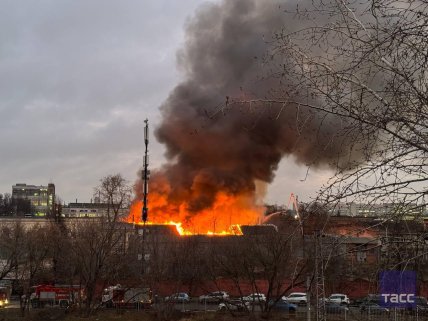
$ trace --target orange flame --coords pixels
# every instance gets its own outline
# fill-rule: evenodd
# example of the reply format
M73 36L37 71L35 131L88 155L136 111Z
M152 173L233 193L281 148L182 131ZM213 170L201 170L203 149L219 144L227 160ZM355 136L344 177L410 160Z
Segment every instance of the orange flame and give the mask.
M259 223L264 208L254 205L254 198L249 195L230 195L219 192L214 203L211 207L192 214L186 211L187 205L185 201L181 202L178 206L169 204L167 200L167 193L161 193L154 191L149 196L149 212L147 224L168 225L175 225L178 233L181 235L190 235L201 234L215 236L238 235L242 235L240 225ZM130 223L141 224L142 202L138 200L133 202L129 215L125 220Z

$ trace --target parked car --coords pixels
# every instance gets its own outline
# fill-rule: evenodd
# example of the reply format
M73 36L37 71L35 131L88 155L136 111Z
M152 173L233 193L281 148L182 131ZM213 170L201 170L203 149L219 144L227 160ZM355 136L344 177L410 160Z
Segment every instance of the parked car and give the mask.
M218 309L220 311L224 312L229 310L230 311L246 311L249 309L250 303L248 302L242 302L244 301L237 299L233 299L235 300L228 300L223 302L219 304Z
M229 295L227 292L223 291L215 291L217 292L212 292L205 295L201 295L199 298L199 303L219 303L229 299Z
M307 301L307 297L306 293L300 292L295 292L291 293L287 296L283 296L282 299L283 300L289 303L291 303L301 305L306 305Z
M264 294L262 293L253 293L240 299L244 302L248 302L252 304L262 303L266 302L266 298Z
M349 305L350 304L350 300L348 296L344 294L331 294L326 300L326 302L333 303Z
M325 307L325 309L326 313L333 314L340 314L345 313L349 311L349 308L345 305L337 303L331 302L326 302Z
M406 309L412 313L416 313L420 315L424 315L428 314L428 303L426 298L421 296L416 296L414 299L414 305Z
M415 311L416 309L421 312L426 313L428 312L428 303L427 298L421 296L417 296L416 298L415 296L415 302L416 306Z
M351 306L355 307L359 307L364 301L364 298L354 298L356 299L352 299L350 305Z
M269 307L271 311L275 311L292 312L296 312L297 310L297 305L287 302L281 299L282 300L280 300L276 302L274 300L270 300L269 303Z
M389 309L378 304L377 302L368 300L369 301L364 301L360 306L360 312L366 314L385 314L389 313Z
M378 294L368 294L368 296L364 298L363 297L362 303L363 303L367 301L368 301L380 304L382 300L382 296Z
M183 292L179 292L181 293L175 293L169 296L165 297L165 302L176 303L188 303L190 302L190 298L188 294Z

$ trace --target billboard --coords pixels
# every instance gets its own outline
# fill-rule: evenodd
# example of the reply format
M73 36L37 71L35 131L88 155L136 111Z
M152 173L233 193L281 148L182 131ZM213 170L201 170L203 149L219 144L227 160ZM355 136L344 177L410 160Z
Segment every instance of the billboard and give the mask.
M390 270L388 271L381 271L379 274L380 296L380 300L379 305L390 308L412 308L416 306L415 298L416 296L416 271L406 271Z

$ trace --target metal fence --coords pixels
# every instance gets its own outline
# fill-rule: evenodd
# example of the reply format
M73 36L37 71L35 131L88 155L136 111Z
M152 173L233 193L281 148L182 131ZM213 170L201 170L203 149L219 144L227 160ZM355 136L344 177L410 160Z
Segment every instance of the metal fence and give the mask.
M352 307L347 310L342 310L331 313L326 313L324 320L327 321L428 321L428 310L424 309L424 310L418 308L413 310L409 310L396 308L392 308L387 311L381 311L377 309L363 311L356 307ZM290 320L309 321L319 321L314 309L311 310L311 314L309 319L306 309L299 309L294 316L289 317Z

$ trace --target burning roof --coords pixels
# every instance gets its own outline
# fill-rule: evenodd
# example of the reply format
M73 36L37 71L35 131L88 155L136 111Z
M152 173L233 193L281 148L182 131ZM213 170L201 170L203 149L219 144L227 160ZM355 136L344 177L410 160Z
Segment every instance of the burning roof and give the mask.
M151 173L149 200L149 220L153 223L180 222L183 229L192 233L217 233L226 230L233 224L254 224L259 221L264 209L260 204L266 185L272 181L280 160L287 155L292 155L297 162L309 164L313 167L336 164L347 151L343 149L348 138L337 134L345 123L334 116L312 110L290 103L238 103L229 97L237 97L244 102L253 99L276 99L287 85L271 75L277 71L268 70L269 77L265 77L264 58L273 59L281 73L287 72L282 63L269 55L269 44L275 37L274 33L287 25L286 17L278 7L280 2L273 0L238 0L204 5L186 25L186 39L184 47L178 52L178 65L183 74L183 81L175 87L161 107L162 120L155 132L157 139L166 146L167 164ZM140 221L142 185L139 180L136 185L137 200L134 204L128 221Z

